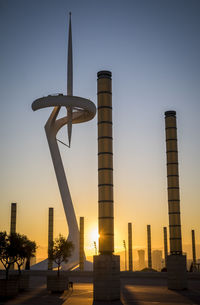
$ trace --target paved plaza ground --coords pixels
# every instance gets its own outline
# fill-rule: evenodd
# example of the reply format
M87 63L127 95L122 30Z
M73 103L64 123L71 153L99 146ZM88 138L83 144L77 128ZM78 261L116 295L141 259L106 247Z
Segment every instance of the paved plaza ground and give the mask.
M189 279L189 289L180 292L167 290L167 280L164 278L129 278L123 277L121 280L121 301L115 302L93 302L93 286L91 277L81 278L73 278L74 285L73 289L66 291L62 294L51 294L46 289L46 280L45 276L31 276L31 290L27 292L21 293L15 298L11 300L0 302L0 305L4 304L9 305L21 304L22 305L48 305L46 304L55 305L101 305L105 304L122 305L154 305L158 304L163 305L174 305L178 304L180 305L191 304L195 305L200 303L200 279Z

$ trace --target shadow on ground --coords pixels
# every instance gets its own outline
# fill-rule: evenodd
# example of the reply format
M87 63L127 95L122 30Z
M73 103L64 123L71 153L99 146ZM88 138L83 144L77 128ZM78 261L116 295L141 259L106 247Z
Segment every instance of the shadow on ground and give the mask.
M176 294L181 296L188 300L188 301L192 301L192 303L196 305L196 304L200 304L200 282L199 284L199 288L198 290L194 290L188 289L180 291L176 291Z
M39 293L33 295L21 294L21 295L20 299L16 298L16 299L9 300L2 304L12 305L16 304L25 305L29 304L32 305L38 305L38 304L42 305L51 304L58 305L62 305L67 299L71 297L72 293L72 291L67 291L63 294L64 293L54 293L52 294L47 292L43 290Z
M162 280L159 284L159 281L146 280L141 282L140 280L136 283L135 279L131 280L127 280L121 282L121 295L122 295L121 299L123 303L127 305L132 304L138 305L142 303L149 304L153 304L157 303L164 304L191 304L200 305L200 282L196 280L195 281L189 280L189 289L180 291L174 290L168 290L167 285Z
M92 305L124 305L124 302L123 304L120 300L118 301L93 301Z
M11 305L44 305L48 304L61 305L69 298L70 298L73 292L73 289L67 290L63 293L51 293L47 291L46 286L46 278L44 277L36 277L36 276L31 278L31 285L32 289L26 292L21 293L15 298L7 300L2 303L0 301L0 305L2 304Z
M125 305L131 304L138 305L140 304L135 294L130 292L130 290L129 290L123 285L121 285L121 298L123 302L122 304L127 304Z

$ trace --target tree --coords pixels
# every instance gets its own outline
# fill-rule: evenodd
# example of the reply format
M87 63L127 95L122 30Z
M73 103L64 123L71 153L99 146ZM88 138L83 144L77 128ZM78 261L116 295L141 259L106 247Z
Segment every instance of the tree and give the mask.
M4 232L0 232L0 260L6 270L6 279L8 279L9 270L11 265L13 265L16 261L16 250L13 243L12 233L9 237L5 231Z
M71 255L74 248L74 246L72 242L67 240L65 237L60 234L58 238L57 237L53 243L52 247L49 252L49 258L55 262L58 266L58 278L60 274L60 269L62 262L68 263L68 259Z
M19 274L21 273L21 266L24 264L25 260L29 260L30 262L30 258L34 256L36 251L36 243L31 241L27 238L27 236L16 233L13 233L9 235L8 236L6 232L0 232L0 260L6 270L6 279L8 279L8 275L11 264L12 265L17 262Z
M21 267L25 262L25 260L30 262L30 258L35 256L36 248L36 244L34 241L30 241L25 235L21 235L16 233L13 236L13 242L15 242L16 254L16 262L18 266L18 270L20 275L21 273Z
M30 259L35 256L36 249L37 247L36 248L36 243L33 241L27 240L25 244L25 248L26 262L26 269L30 269Z

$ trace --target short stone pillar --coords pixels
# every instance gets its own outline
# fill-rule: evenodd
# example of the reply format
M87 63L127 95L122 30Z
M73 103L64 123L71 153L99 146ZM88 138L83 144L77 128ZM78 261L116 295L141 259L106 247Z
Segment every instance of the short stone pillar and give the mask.
M167 275L168 289L175 290L182 290L187 288L187 278L186 259L186 255L169 255L167 258Z
M103 301L108 301L119 300L120 298L120 257L115 255L110 255L102 254L104 255L94 256L94 266L93 264L94 271L93 275L94 287L94 300Z

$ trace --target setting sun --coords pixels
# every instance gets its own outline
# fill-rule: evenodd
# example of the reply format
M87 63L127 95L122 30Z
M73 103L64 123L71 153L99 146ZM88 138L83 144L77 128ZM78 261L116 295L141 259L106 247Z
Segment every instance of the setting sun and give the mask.
M98 228L93 229L90 233L90 236L91 242L96 242L98 244L99 235L98 232Z

